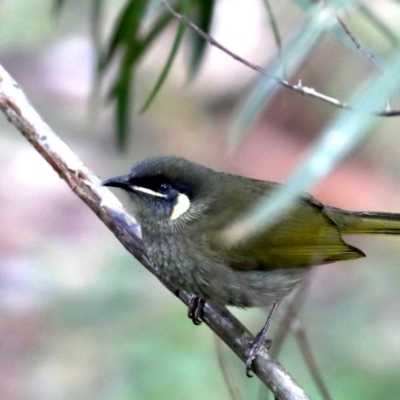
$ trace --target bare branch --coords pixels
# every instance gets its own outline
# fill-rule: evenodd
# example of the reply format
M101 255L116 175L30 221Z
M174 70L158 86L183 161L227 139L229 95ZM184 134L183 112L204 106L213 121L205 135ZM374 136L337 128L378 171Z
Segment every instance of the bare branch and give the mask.
M0 108L11 122L46 160L75 193L86 203L131 254L136 258L152 273L162 281L146 255L140 235L140 229L137 223L130 215L126 213L118 199L107 189L100 186L100 181L77 157L41 118L31 105L20 88L0 64ZM225 308L220 308L207 303L204 308L204 321L244 362L247 357L246 352L253 337L247 329ZM309 398L288 373L284 369L279 362L270 356L264 348L253 364L254 372L260 379L274 394L277 399L284 400L304 400ZM187 305L191 296L187 292L179 291L164 282L163 284Z
M324 400L332 400L332 398L325 383L323 379L319 368L312 352L311 347L304 328L301 323L299 318L294 314L291 319L290 326L290 330L293 334L302 353L304 359L314 381ZM293 311L291 304L288 308Z
M173 9L167 0L161 0L167 9L174 17L194 31L196 33L202 37L211 45L216 47L237 61L259 73L274 80L279 84L289 89L297 92L301 94L315 98L335 106L339 108L356 111L363 112L362 110L356 110L348 104L340 100L316 91L314 88L303 86L301 80L296 84L291 84L288 80L269 74L265 69L258 65L254 64L238 55L227 48L220 43L213 37L202 30L185 16L179 13ZM375 112L373 115L385 117L400 116L400 109L393 109L389 106L384 110Z
M230 395L232 400L243 400L244 398L240 390L240 388L237 384L233 375L232 371L229 367L228 363L224 359L222 344L221 340L216 336L214 334L214 339L217 357L219 366Z
M351 32L349 28L344 21L340 16L336 16L337 20L345 32L349 37L350 39L354 44L357 49L358 50L362 53L371 64L382 73L384 73L383 72L379 64L373 54L369 53L361 44L354 34Z
M280 323L280 327L273 340L273 347L271 353L276 357L281 349L284 342L288 334L292 333L296 340L306 365L321 395L322 399L327 400L333 400L324 381L313 354L305 331L298 316L298 314L305 300L310 283L311 274L308 274L306 278L299 287L287 306L286 311Z

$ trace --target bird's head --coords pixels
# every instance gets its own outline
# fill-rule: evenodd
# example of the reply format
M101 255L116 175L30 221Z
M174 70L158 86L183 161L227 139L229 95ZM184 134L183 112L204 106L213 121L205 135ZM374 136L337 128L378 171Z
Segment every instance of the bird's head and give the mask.
M134 166L128 175L114 177L104 181L101 185L121 188L128 192L136 208L136 216L143 228L154 229L160 226L172 228L198 219L212 201L213 196L209 196L210 188L214 187L212 178L216 172L210 169L182 158L174 157L157 157L145 160Z

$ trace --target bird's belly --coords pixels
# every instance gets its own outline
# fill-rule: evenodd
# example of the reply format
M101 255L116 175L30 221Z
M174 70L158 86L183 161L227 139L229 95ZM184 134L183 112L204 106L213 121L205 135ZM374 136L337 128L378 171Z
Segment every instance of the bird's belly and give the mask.
M283 269L278 269L267 271L233 271L234 277L232 284L225 287L225 304L240 307L247 307L268 306L273 302L281 299L292 291L300 282L307 272L307 269L297 268L287 268ZM235 281L240 283L235 285Z
M185 246L181 246L175 242L153 244L148 247L150 260L157 267L162 278L178 289L192 293L207 301L211 301L218 304L240 307L266 306L288 294L300 281L308 270L301 268L285 268L266 271L251 270L249 271L235 270L216 258L207 257Z

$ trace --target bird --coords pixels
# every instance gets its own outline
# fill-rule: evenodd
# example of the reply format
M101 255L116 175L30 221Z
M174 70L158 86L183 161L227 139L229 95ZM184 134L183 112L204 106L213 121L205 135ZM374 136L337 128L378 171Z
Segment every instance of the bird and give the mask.
M243 308L271 306L271 311L266 323L254 340L249 349L246 367L248 375L253 361L265 341L270 320L278 302L298 286L312 267L333 262L357 259L365 256L363 251L347 243L343 235L374 234L400 234L400 214L380 212L348 211L324 205L309 194L303 193L297 198L295 207L271 227L256 237L228 245L222 241L222 234L234 221L248 213L260 200L272 195L282 184L274 182L259 180L215 170L180 157L170 156L160 156L143 160L134 166L128 174L111 178L101 182L103 186L120 188L127 192L136 218L141 228L142 238L147 255L163 279L179 290L185 290L193 295L189 308L189 315L195 324L200 323L202 307L206 302Z

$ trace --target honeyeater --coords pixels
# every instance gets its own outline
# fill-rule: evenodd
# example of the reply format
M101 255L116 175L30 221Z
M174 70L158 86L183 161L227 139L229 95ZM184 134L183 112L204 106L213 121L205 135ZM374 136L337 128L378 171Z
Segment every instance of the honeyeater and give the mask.
M298 199L296 207L265 232L252 239L228 246L221 239L223 231L238 218L250 211L259 200L271 194L280 184L217 171L179 157L158 157L141 161L128 174L103 181L104 186L118 187L125 190L134 206L134 213L141 227L143 241L149 258L164 279L175 287L193 293L195 300L208 301L221 305L231 305L239 307L267 306L274 304L291 291L301 280L312 266L344 260L356 259L365 256L361 250L345 242L342 236L350 234L400 234L400 214L376 212L354 212L326 206L308 194L302 194ZM259 336L249 353L248 369L265 338ZM196 310L190 313L196 323L199 315Z

